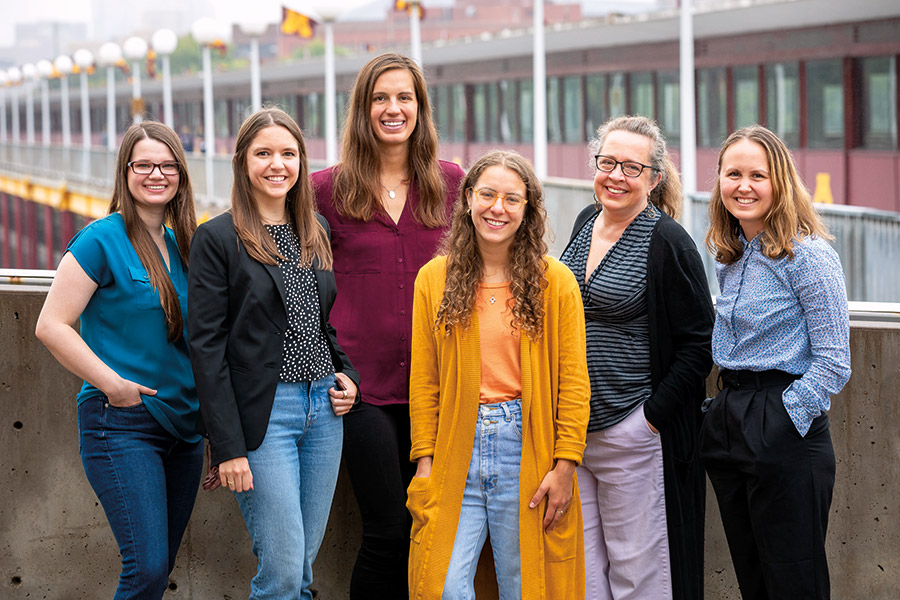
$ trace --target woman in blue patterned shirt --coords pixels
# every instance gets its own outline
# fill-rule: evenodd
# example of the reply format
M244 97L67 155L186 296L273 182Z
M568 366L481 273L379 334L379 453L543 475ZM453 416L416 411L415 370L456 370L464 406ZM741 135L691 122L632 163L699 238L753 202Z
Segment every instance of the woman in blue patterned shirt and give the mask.
M850 377L849 322L844 276L838 256L825 240L830 238L783 142L765 127L751 126L734 132L725 142L718 159L718 178L710 200L707 246L716 254L719 289L713 340L713 359L720 369L721 391L710 405L701 430L701 455L714 488L743 598L830 598L825 539L835 474L835 463L827 414L831 395L839 392Z

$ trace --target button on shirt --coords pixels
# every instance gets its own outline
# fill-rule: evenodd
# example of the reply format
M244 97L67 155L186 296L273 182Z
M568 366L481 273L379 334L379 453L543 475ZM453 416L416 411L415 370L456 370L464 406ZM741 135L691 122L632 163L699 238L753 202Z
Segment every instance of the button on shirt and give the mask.
M311 175L319 213L329 221L335 276L339 292L330 314L330 321L337 330L339 343L361 375L361 400L374 405L408 403L411 324L414 284L419 268L434 256L444 232L444 228L429 228L416 221L414 216L419 200L415 179L410 185L405 206L397 224L384 212L377 212L370 221L362 221L342 215L337 211L333 197L332 172L330 168ZM441 161L440 165L447 191L446 206L449 214L464 173L456 164Z
M838 254L823 240L811 237L794 243L794 258L770 259L763 254L759 236L749 243L741 236L745 253L732 265L717 264L717 277L721 293L716 304L716 318L713 335L713 359L720 368L757 371L775 369L802 376L784 391L783 400L786 410L800 433L805 436L813 419L830 408L830 396L839 392L850 378L849 321L845 281Z

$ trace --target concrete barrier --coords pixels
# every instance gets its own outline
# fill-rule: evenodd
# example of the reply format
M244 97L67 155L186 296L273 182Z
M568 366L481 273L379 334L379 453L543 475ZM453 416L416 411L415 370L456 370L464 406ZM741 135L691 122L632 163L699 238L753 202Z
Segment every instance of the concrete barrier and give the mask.
M47 289L0 285L0 547L0 599L89 600L112 597L119 569L117 548L102 511L84 475L79 459L74 397L81 382L66 372L32 334ZM900 588L900 356L900 326L888 323L854 323L851 334L854 376L841 395L833 399L831 418L838 472L828 542L833 595L837 599L896 599ZM201 492L165 597L169 600L220 600L246 598L255 566L248 535L232 494L218 489L215 493ZM347 478L342 470L323 546L316 564L314 586L323 600L345 599L361 529L358 512ZM706 598L720 600L738 600L739 596L712 491L708 497L706 569Z

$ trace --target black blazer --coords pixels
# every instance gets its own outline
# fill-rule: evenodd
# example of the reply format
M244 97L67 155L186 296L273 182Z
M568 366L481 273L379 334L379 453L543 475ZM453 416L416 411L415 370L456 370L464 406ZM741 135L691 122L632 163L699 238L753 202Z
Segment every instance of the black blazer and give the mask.
M190 249L188 330L191 358L201 409L198 430L210 439L212 465L242 456L259 447L265 435L282 364L284 332L288 329L285 285L278 265L265 265L251 258L236 234L231 213L225 213L197 227ZM320 309L320 324L326 335L335 372L343 372L359 386L359 375L338 344L335 330L327 320L337 292L333 271L321 270L314 261ZM327 233L330 229L325 219L316 215Z

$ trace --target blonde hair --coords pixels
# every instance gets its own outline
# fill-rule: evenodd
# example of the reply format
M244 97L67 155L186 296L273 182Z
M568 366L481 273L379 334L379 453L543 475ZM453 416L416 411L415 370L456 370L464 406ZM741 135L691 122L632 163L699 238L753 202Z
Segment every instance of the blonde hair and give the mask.
M764 217L763 231L759 234L763 255L776 260L785 256L793 258L793 243L810 236L832 239L814 205L809 192L798 175L792 156L783 141L769 129L759 125L752 125L735 131L725 141L718 156L717 175L721 174L723 155L730 147L741 140L747 140L759 145L765 152L773 195L772 206ZM709 229L705 239L706 245L720 263L731 264L740 259L743 253L743 244L740 238L741 227L739 220L725 209L718 175L709 202Z
M649 139L651 143L650 156L650 165L655 173L661 174L661 178L650 194L649 201L676 220L680 215L683 201L682 188L678 171L668 153L666 140L656 122L646 117L637 115L625 115L611 119L598 128L597 134L589 143L592 166L596 172L596 162L592 157L600 153L607 136L614 131L624 131L640 135Z

